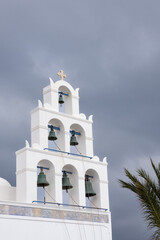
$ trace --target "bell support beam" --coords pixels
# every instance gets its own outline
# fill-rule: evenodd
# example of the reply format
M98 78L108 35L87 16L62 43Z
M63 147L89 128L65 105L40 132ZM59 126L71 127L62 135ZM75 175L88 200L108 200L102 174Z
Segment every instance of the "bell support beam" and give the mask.
M60 91L58 93L65 96L69 96L69 94L64 93Z
M93 178L93 176L87 175L84 176L87 178Z
M63 173L72 174L72 172L68 171L62 170Z
M81 133L79 132L77 132L73 130L70 130L70 132L73 136L73 133L75 135L79 135L80 137Z
M37 168L42 169L40 168L47 170L49 170L49 168L41 166L37 166Z
M52 125L48 125L48 129L49 128L60 131L60 128Z

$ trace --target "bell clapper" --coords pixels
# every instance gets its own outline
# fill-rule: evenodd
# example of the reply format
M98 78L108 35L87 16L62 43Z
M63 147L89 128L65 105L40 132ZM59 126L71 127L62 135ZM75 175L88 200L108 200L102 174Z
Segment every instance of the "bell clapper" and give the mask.
M62 94L60 94L59 97L59 101L58 101L60 105L60 108L64 102Z
M89 178L93 177L92 178L94 177L87 175L85 177L85 186L86 196L89 200L89 197L92 197L96 195L96 194L93 189L92 186L92 184Z
M37 187L43 187L43 188L47 186L49 186L49 184L46 178L46 176L43 171L43 167L40 167L40 172L38 176L37 183Z
M57 139L53 126L49 128L51 128L51 129L49 133L48 140L53 141L57 140Z
M37 183L37 187L43 187L44 191L44 205L46 203L45 192L45 187L48 186L49 186L49 182L47 181L46 176L43 171L43 167L38 167L40 168L40 172L38 176ZM45 169L49 170L46 168L45 168Z
M70 172L63 171L62 184L62 188L64 191L65 189L68 194L68 189L74 188L73 187L70 182L69 177L68 178L67 173L68 173Z
M58 149L61 150L58 145L57 145L55 141L57 140L56 134L54 130L54 128L55 128L57 127L50 126L51 129L49 133L48 140L53 141L54 141L55 144ZM59 128L58 129L59 131ZM56 130L57 130L57 129L56 128Z
M76 134L75 131L71 131L72 137L71 135L70 144L71 146L75 146L79 144L78 143L75 135Z

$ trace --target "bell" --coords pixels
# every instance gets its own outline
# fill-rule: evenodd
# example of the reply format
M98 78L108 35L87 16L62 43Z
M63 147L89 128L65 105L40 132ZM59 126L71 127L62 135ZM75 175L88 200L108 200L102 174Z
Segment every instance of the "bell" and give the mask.
M93 191L92 184L89 179L88 176L85 180L85 187L86 197L88 197L88 198L96 195L97 194Z
M63 104L64 102L62 94L60 94L59 97L59 104Z
M74 188L73 187L71 184L66 172L64 170L62 180L62 189L68 191L68 189Z
M72 134L70 141L70 145L73 146L79 145L78 144L75 134Z
M52 141L57 140L57 138L55 132L53 128L51 128L48 138L48 140Z
M37 183L37 187L43 187L43 188L49 185L48 181L46 180L46 176L43 171L43 168L41 168L41 172L39 173Z

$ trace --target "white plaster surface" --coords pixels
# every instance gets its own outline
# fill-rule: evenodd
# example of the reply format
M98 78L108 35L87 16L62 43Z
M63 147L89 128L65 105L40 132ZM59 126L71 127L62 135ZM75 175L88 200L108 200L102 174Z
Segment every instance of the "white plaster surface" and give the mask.
M62 170L71 171L70 182L75 187L68 192L73 196L69 198L69 203L86 206L85 189L85 173L94 177L91 180L93 188L97 195L93 197L91 206L109 209L108 177L107 174L107 161L102 161L96 156L94 156L93 148L92 119L92 114L87 120L85 114L79 112L79 89L74 90L70 84L64 80L60 80L54 83L50 78L50 84L43 89L43 95L44 103L38 102L38 106L31 113L31 145L26 141L25 147L16 152L16 188L11 186L6 180L0 178L0 201L14 201L22 204L27 203L32 204L32 201L37 201L37 165L50 168L44 171L47 179L50 184L46 189L49 192L50 196L46 194L46 201L63 202L62 193ZM39 219L14 216L6 216L0 215L0 229L2 240L17 239L29 240L36 239L41 240L47 239L66 240L71 239L78 240L82 239L86 240L111 240L111 218L108 224L104 224L96 223L92 224L87 222L79 223L75 221L69 221L63 222L60 220ZM76 136L79 144L77 147L80 152L79 156L73 156L66 153L43 150L49 147L48 140L48 123L60 128L60 132L56 131L58 139L57 142L61 151L70 152L70 130L74 130L80 132L80 136ZM60 112L58 101L59 91L69 94L65 98L65 103L64 112ZM92 159L85 157L80 155L88 156Z
M94 240L92 239L99 240L106 240L111 239L110 237L109 226L104 224L101 225L94 223L72 221L50 220L43 220L40 218L36 220L32 218L29 219L25 217L4 216L0 216L0 222L1 240L8 240L12 239L17 240L36 240L34 239L42 240L46 239L49 240L53 239L60 240Z
M0 201L8 201L8 200L12 201L16 201L16 187L12 187L8 181L2 178L0 178Z

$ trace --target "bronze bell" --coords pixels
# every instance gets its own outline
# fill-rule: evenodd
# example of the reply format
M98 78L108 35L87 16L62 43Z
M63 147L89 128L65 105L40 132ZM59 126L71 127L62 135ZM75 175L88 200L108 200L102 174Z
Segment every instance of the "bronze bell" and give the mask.
M62 94L60 94L59 97L59 104L63 104L64 102Z
M75 146L78 145L77 139L76 138L75 133L73 133L70 140L70 144L71 146Z
M47 186L49 186L49 184L47 180L46 181L46 176L43 171L43 168L41 168L41 172L39 173L37 183L37 187L43 187L43 188Z
M66 171L63 171L62 184L62 189L68 191L68 189L74 188L73 187L70 182L69 177L67 175Z
M96 195L96 194L93 189L92 187L92 183L90 181L89 177L87 176L85 180L85 189L86 197L88 197L88 198Z
M54 130L53 127L52 127L49 133L48 140L53 141L57 140L57 138Z

